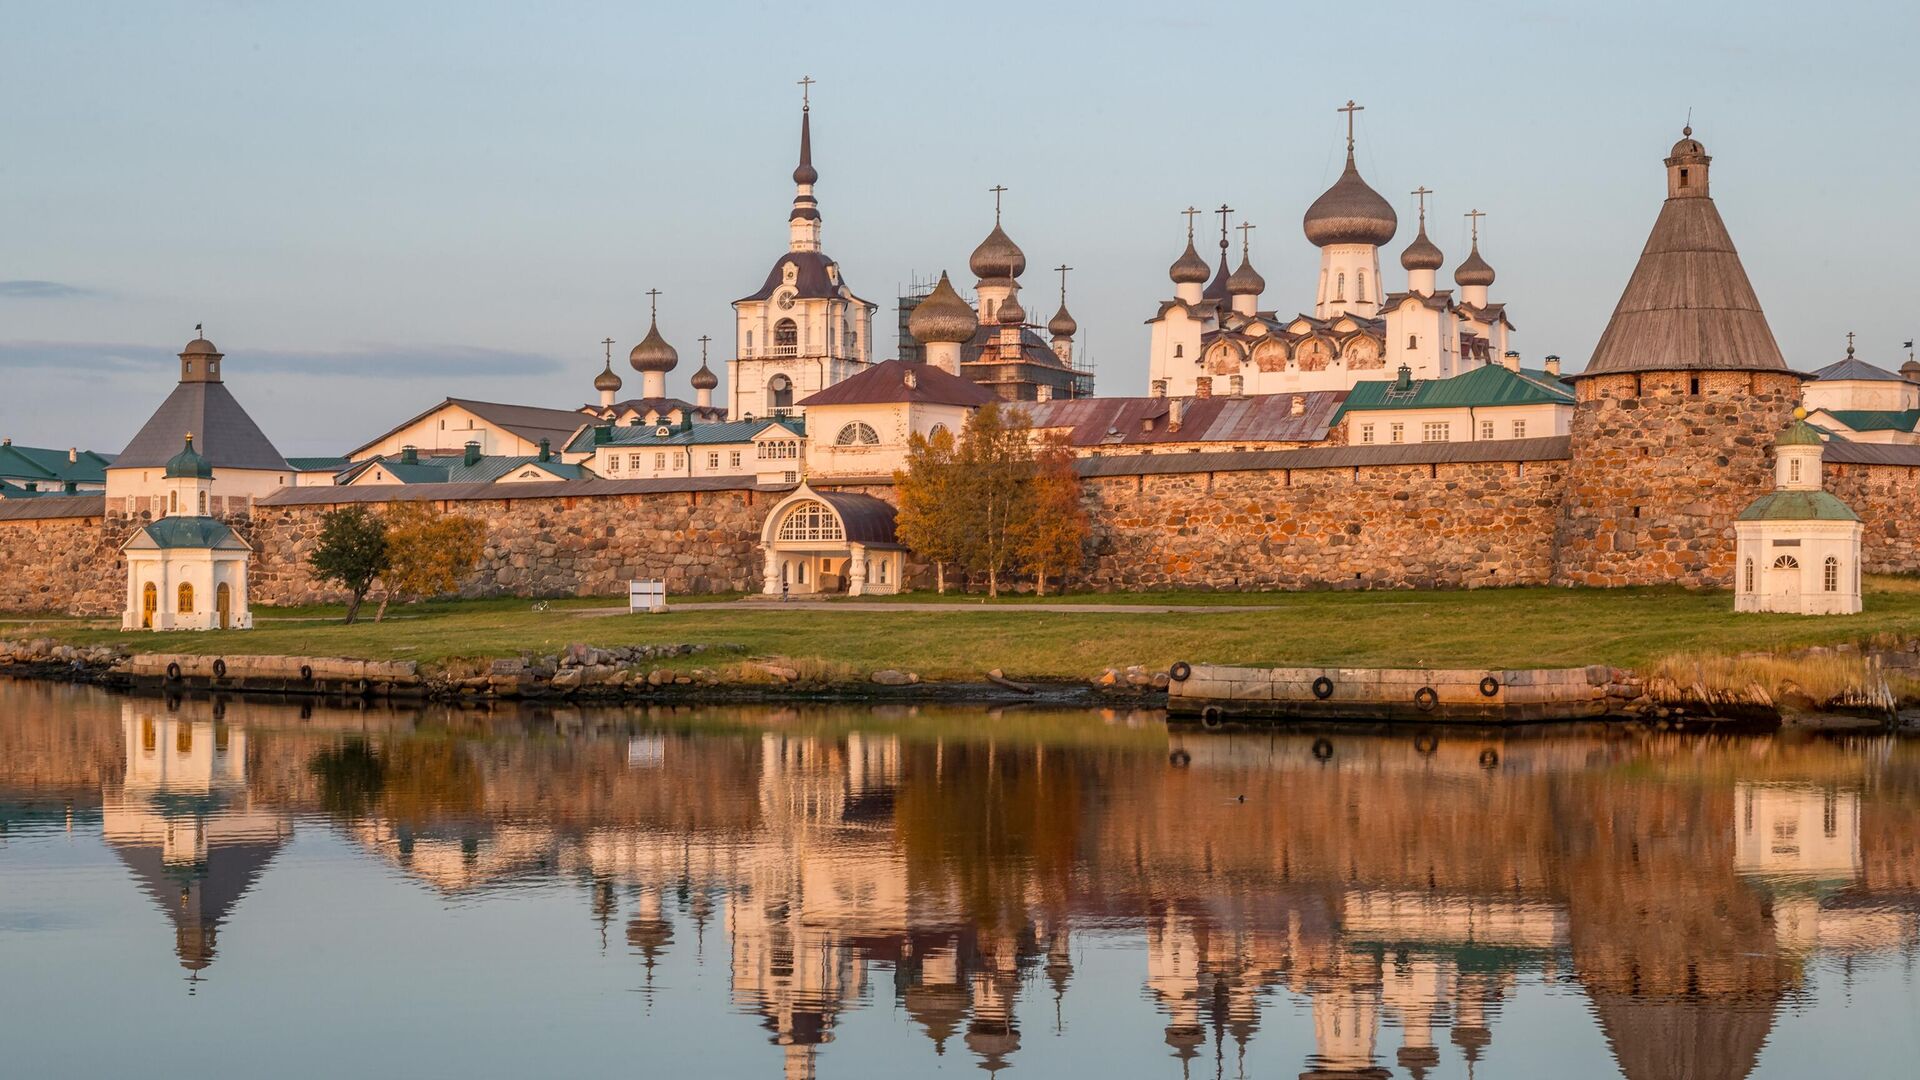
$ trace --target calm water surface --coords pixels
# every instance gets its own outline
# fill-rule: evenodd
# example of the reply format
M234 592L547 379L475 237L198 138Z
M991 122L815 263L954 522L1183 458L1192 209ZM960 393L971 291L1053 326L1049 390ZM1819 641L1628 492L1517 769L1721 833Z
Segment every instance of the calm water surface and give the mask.
M1446 738L1172 734L1152 716L946 709L420 712L122 698L87 689L0 681L0 1075L26 1077L972 1076L978 1069L1044 1077L1582 1078L1911 1077L1920 1058L1920 742L1875 738L1649 736L1589 730Z

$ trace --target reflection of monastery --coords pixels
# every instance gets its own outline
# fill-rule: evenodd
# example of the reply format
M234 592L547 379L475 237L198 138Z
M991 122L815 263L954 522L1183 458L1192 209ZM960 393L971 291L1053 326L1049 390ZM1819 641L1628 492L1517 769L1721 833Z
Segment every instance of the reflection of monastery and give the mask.
M1446 741L1426 754L1400 740L1342 738L1326 756L1306 737L1185 739L1191 765L1171 767L1160 737L1036 748L1028 739L948 739L814 726L798 715L765 734L588 733L560 742L331 735L262 706L236 706L221 720L204 704L130 703L116 719L125 775L99 782L104 835L173 923L182 963L198 971L214 959L213 933L286 840L294 812L342 815L345 832L425 886L456 895L537 879L572 878L601 937L635 956L637 982L676 950L725 960L736 1005L759 1018L786 1077L810 1077L848 1010L892 1005L943 1054L994 1071L1021 1064L1023 1046L1051 1036L1073 988L1081 930L1144 938L1140 983L1158 1015L1169 1057L1153 1075L1233 1074L1278 1009L1310 1012L1312 1045L1299 1047L1301 1075L1313 1078L1460 1075L1500 1054L1502 1014L1527 979L1570 977L1582 987L1628 1080L1745 1077L1814 955L1867 957L1920 947L1920 813L1875 788L1889 751L1837 744L1755 747L1706 739ZM1910 747L1894 747L1900 776L1920 767Z

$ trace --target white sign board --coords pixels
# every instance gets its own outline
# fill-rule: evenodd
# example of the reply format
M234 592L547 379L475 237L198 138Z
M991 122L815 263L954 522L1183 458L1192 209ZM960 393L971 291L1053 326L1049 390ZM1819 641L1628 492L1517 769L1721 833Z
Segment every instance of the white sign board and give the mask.
M665 581L661 579L630 580L629 589L630 613L640 612L657 613L667 611Z

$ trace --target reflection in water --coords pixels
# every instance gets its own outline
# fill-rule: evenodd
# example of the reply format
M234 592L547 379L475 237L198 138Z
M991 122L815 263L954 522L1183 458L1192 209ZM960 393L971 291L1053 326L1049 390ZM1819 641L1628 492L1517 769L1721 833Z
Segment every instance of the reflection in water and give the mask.
M669 714L616 711L519 718L314 711L271 705L130 699L19 684L0 687L0 841L83 827L96 809L101 837L172 924L176 957L195 979L215 977L216 936L301 828L341 836L418 887L461 902L508 904L525 884L579 888L598 946L629 951L651 1003L657 966L679 950L725 970L732 1007L755 1017L775 1049L762 1074L815 1077L853 1010L891 1007L941 1059L1016 1071L1033 1039L1062 1038L1085 943L1126 950L1142 1012L1098 1022L1164 1029L1159 1075L1240 1075L1275 1019L1299 1014L1311 1041L1289 1050L1303 1078L1498 1074L1502 1011L1540 987L1577 986L1622 1075L1637 1080L1753 1075L1787 1001L1810 994L1809 965L1911 963L1920 930L1920 745L1884 739L1811 740L1632 734L1596 728L1482 737L1176 735L1141 717L700 710Z

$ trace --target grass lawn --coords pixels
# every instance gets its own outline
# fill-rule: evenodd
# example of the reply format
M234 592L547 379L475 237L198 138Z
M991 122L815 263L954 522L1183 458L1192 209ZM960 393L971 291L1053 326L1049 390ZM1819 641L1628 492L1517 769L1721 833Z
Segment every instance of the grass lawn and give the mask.
M596 598L554 601L542 612L525 599L432 602L394 609L384 624L340 625L337 608L255 609L256 628L246 632L120 633L116 623L66 619L0 625L0 637L50 636L75 644L117 643L139 651L327 655L439 662L558 651L567 644L740 643L754 656L779 656L869 671L893 666L931 677L975 677L996 666L1014 677L1086 677L1109 665L1138 663L1160 668L1176 660L1245 664L1344 664L1358 666L1550 667L1602 662L1637 668L1680 651L1718 653L1862 640L1876 634L1920 634L1920 581L1869 577L1863 615L1818 618L1732 614L1730 595L1666 589L1576 590L1532 588L1439 592L1073 594L1068 603L1255 604L1259 609L1158 614L1035 611L1024 597L987 604L957 598L951 611L859 611L830 604L750 605L642 616L588 614L623 600Z

